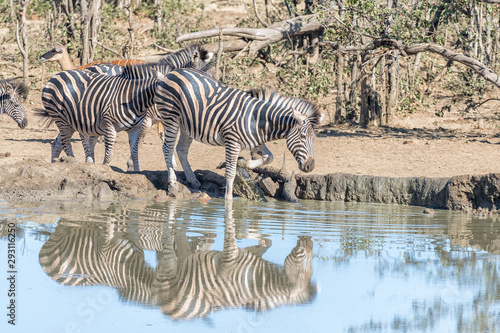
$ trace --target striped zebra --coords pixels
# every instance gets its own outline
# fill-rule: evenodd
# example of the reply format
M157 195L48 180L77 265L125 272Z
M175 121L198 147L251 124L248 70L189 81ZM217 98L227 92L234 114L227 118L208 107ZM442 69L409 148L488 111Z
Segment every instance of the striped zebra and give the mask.
M201 251L180 259L181 254L175 250L172 231L164 233L165 239L161 256L158 260L155 280L152 285L155 304L165 314L174 319L189 319L203 317L217 310L227 308L242 307L259 311L266 311L287 304L303 304L310 303L316 295L316 286L311 282L312 270L312 241L310 237L303 236L299 237L297 244L286 258L283 266L268 262L260 257L264 251L241 249L237 247L235 225L230 207L226 207L226 213L223 251Z
M61 135L52 143L52 161L56 160L63 149L68 156L74 156L71 145L69 140L75 131L79 132L83 142L87 162L95 162L94 150L97 139L100 135L104 135L105 147L104 165L108 165L112 156L114 143L117 131L125 130L129 131L129 139L133 169L139 172L138 153L139 145L154 120L159 119L158 111L153 105L153 97L160 77L180 65L189 66L200 69L210 68L205 62L208 53L197 45L193 45L154 63L141 65L121 67L116 65L99 65L90 67L85 70L72 70L61 72L49 80L42 93L42 99L45 109L38 114L49 119L48 125L54 121L58 127Z
M96 285L113 287L118 291L121 299L127 301L149 306L153 306L153 296L151 292L155 274L155 268L150 266L146 263L143 250L126 231L118 231L113 223L69 221L62 219L56 227L54 232L44 244L39 253L39 263L46 274L53 280L63 285L70 286L92 286Z
M5 113L13 119L18 125L22 130L26 127L28 122L26 114L24 108L22 104L27 97L28 91L28 87L24 84L20 82L13 80L0 80L0 115Z
M172 165L173 148L179 130L180 135L177 147L177 154L184 170L188 184L197 189L200 185L187 160L188 151L193 139L207 144L225 146L226 174L226 188L225 197L228 201L233 199L232 188L235 175L238 155L241 150L250 150L258 154L268 150L263 143L277 139L286 138L287 147L294 156L301 170L308 173L314 169L314 159L313 142L315 138L313 127L318 127L324 116L313 103L297 98L286 97L268 88L263 88L259 91L247 92L225 86L204 73L193 69L177 69L167 74L159 85L154 99L165 127L165 138L163 149L165 160L167 165L169 186L177 187L177 180ZM270 163L269 157L264 155L259 164Z

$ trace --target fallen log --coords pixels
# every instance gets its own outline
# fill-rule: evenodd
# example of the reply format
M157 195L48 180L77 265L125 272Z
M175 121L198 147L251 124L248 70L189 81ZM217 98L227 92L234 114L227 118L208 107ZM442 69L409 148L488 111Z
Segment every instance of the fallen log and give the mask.
M240 38L236 40L224 41L223 52L240 51L251 41L248 50L250 56L255 55L259 50L264 48L271 44L294 37L306 35L313 33L322 33L324 30L324 25L315 19L316 15L306 15L275 23L266 28L257 29L253 28L219 28L191 33L179 36L176 40L177 43L197 39L219 36L220 30L224 36L230 36ZM214 50L218 47L218 43L214 43L206 46L208 50Z

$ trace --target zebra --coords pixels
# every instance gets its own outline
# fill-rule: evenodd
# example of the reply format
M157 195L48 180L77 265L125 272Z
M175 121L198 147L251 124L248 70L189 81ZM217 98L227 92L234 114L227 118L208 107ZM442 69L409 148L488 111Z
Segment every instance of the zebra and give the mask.
M223 251L200 251L180 259L181 254L175 252L173 230L164 233L163 249L157 265L155 277L152 287L155 303L163 313L174 319L189 319L203 317L217 310L233 307L244 307L259 311L266 311L285 304L306 304L312 302L317 292L316 286L311 282L312 272L312 239L307 236L299 236L297 244L286 258L283 267L260 258L267 248L259 250L254 247L250 249L242 249L237 246L235 227L231 206L227 205L226 210ZM170 223L168 228L173 228Z
M126 230L118 231L116 225L110 222L89 222L73 221L62 218L49 238L43 245L39 253L39 263L44 272L53 280L63 285L70 286L92 286L97 285L114 287L119 293L120 298L126 301L151 306L153 305L153 296L151 292L155 274L155 268L148 265L145 260L144 251L140 244Z
M206 52L198 46L191 46L155 63L122 67L115 65L99 65L87 68L87 70L70 70L59 73L50 79L44 88L42 94L42 100L45 110L39 110L38 115L48 119L47 126L54 121L58 127L60 134L52 144L52 161L56 160L63 149L68 156L74 156L69 140L74 132L78 131L83 142L87 162L94 162L94 148L98 137L104 134L105 148L104 164L108 165L112 157L114 141L117 131L125 130L129 131L129 141L131 148L131 157L134 170L139 172L138 155L138 147L153 120L160 118L152 100L160 77L167 73L180 64L206 70L210 67L205 62ZM197 51L198 55L193 57Z
M263 144L268 141L287 137L287 147L294 156L301 170L308 173L314 169L314 158L313 143L315 136L313 128L319 126L324 116L313 103L302 99L286 97L271 89L265 87L250 93L229 87L215 80L201 71L190 69L177 69L167 74L158 87L154 100L158 108L165 130L165 140L163 146L163 152L167 166L169 186L177 187L177 179L172 166L173 150L178 131L180 135L177 145L177 154L184 170L188 184L195 188L201 187L187 160L188 151L193 139L206 144L225 146L226 174L225 172L226 184L225 199L230 201L233 197L232 188L236 170L236 165L239 152L248 149L258 154L269 150ZM253 167L267 163L272 159L264 155L260 161L249 166Z
M0 115L5 113L13 119L18 125L22 129L26 128L28 122L25 110L22 103L26 100L28 93L28 87L24 84L15 80L4 80L0 80Z

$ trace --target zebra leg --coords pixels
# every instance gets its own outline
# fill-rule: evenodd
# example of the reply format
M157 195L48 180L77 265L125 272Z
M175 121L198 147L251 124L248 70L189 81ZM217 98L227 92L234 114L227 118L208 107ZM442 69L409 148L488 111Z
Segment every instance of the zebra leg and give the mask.
M140 170L138 158L138 153L139 147L143 140L148 130L150 129L152 122L151 118L147 117L141 121L139 125L133 128L128 131L129 140L129 144L131 153L130 157L127 163L127 171L134 171L139 172Z
M62 139L61 138L61 134L58 134L58 135L55 140L51 143L51 162L54 163L59 156L63 149Z
M171 122L168 127L165 127L165 133L164 142L162 148L167 168L168 180L168 186L171 186L175 188L178 188L176 175L173 166L173 158L175 142L179 128L179 124L177 123Z
M95 147L99 138L99 136L90 136L88 137L89 153L89 158L91 161L91 163L95 163Z
M114 145L116 138L116 130L114 126L108 121L107 120L108 124L104 126L105 130L104 133L105 155L103 163L105 165L109 165L113 155L113 151Z
M265 144L261 144L263 145L258 146L251 150L251 155L253 159L251 160L247 160L246 163L246 167L249 169L253 169L261 166L264 165L270 164L273 160L273 155L270 150L269 150ZM255 159L256 155L259 155L263 157L259 159Z
M75 131L74 129L67 124L63 122L55 122L60 132L60 134L52 144L52 161L58 158L62 149L64 149L66 155L70 157L74 157L74 155L71 144L70 140Z
M95 163L94 154L94 149L96 141L95 140L92 147L92 145L91 141L93 137L79 133L81 139L85 154L85 162L88 163Z
M225 173L226 183L225 200L233 200L233 184L236 173L237 163L238 156L241 149L237 143L236 138L232 140L224 140L226 141L225 151L226 169ZM231 143L227 142L230 141Z
M196 178L195 174L192 170L188 161L188 156L189 148L193 140L186 132L182 127L180 131L180 136L177 145L176 149L179 159L184 171L186 177L186 181L187 181L190 187L197 189L201 187L200 182Z

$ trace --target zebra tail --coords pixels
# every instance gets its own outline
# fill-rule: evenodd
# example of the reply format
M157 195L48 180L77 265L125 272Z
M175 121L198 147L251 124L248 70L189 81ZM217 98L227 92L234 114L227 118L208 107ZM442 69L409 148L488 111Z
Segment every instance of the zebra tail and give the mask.
M39 118L39 123L40 127L44 128L48 128L53 122L54 124L55 119L56 118L52 117L46 109L38 108L34 108L33 111L34 115Z

